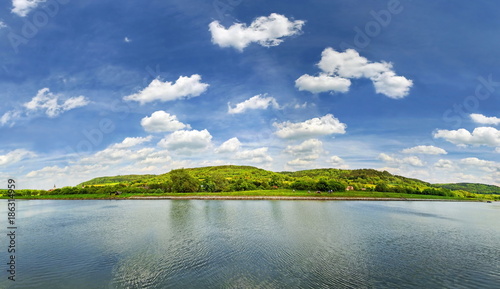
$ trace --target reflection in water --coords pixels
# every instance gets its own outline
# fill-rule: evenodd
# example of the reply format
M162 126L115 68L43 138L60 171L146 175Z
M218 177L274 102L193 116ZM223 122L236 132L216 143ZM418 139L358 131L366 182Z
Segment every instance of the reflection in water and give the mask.
M18 272L17 288L288 288L383 288L390 287L427 288L494 287L500 283L500 250L499 203L381 202L271 201L136 200L128 201L20 201ZM4 277L0 281L0 288L14 288ZM7 204L0 202L0 214L6 215ZM8 258L6 251L0 251L0 261Z

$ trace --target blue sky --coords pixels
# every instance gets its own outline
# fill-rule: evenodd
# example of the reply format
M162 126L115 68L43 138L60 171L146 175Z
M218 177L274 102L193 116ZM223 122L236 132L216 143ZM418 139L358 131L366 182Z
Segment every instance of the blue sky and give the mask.
M422 1L400 0L378 1L292 1L194 0L137 1L13 0L0 3L0 100L0 161L2 178L15 177L22 188L47 188L74 185L97 176L128 174L165 173L174 168L229 164L251 165L276 171L322 168L374 168L431 182L477 182L500 185L500 96L499 3L489 1Z

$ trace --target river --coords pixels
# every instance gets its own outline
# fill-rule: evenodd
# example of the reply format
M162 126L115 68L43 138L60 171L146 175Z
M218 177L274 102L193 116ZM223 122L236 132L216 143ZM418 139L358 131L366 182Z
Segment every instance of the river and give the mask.
M44 289L135 288L500 288L500 203L460 202L350 201L186 200L17 200L16 261L16 282L8 280L7 265L3 265L0 275L0 288ZM9 263L7 227L7 203L3 199L0 203L0 215L5 216L0 243L0 264Z

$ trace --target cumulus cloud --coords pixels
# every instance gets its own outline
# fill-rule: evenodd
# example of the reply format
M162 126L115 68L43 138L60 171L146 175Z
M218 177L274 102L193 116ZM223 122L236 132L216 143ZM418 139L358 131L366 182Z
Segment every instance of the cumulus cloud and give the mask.
M266 147L261 147L263 148L259 148L251 150L245 150L239 151L235 154L235 158L238 159L245 160L254 163L263 163L272 162L273 158L268 154L268 148Z
M21 17L25 17L27 15L41 3L46 2L46 0L12 0L12 3L13 7L11 11L12 13L16 14Z
M319 76L311 76L307 74L303 75L296 80L296 87L300 90L305 90L313 93L317 93L329 91L336 92L347 92L351 83L349 79L358 78L368 78L373 82L376 93L383 94L391 98L396 99L403 98L408 95L409 91L413 84L412 80L410 80L402 76L397 76L393 70L392 64L387 62L371 62L364 57L360 56L356 50L352 49L348 49L344 52L338 52L331 48L326 48L322 53L322 57L318 65L322 72Z
M162 110L158 111L155 111L150 117L146 116L141 121L141 126L148 132L170 132L183 129L191 129L190 124L185 124L179 121L175 115L172 115Z
M172 162L172 159L169 154L168 151L156 151L151 153L150 153L143 159L139 162L139 164L144 165L164 165Z
M131 162L137 162L144 159L148 157L148 155L154 152L155 148L143 148L138 150L128 147L120 146L120 144L115 144L88 157L83 158L77 161L74 165L82 165L99 164L103 166L110 166L120 164L125 164Z
M242 149L243 144L239 140L238 138L234 137L221 144L218 148L214 149L216 153L231 153L230 158L234 160L244 160L245 162L249 162L259 164L268 163L274 160L268 153L268 148L264 147L253 149Z
M146 142L150 142L152 140L152 136L148 136L146 137L128 137L124 139L121 143L119 143L112 145L112 148L128 148L136 146Z
M470 114L471 119L476 123L480 124L491 125L499 125L500 123L500 118L496 117L488 117L481 114Z
M287 146L284 152L293 156L296 156L297 158L291 161L287 162L287 165L294 167L311 165L313 161L317 160L320 156L320 154L324 152L323 148L323 144L320 140L316 139L310 139L305 141L298 145L291 145Z
M0 29L8 27L3 21L0 21Z
M318 93L330 91L344 92L348 91L351 84L351 81L348 79L335 76L330 76L325 74L321 74L318 76L313 76L306 74L298 78L295 83L296 87L300 90L304 90L309 91L313 93Z
M449 142L450 142L459 146L473 145L482 146L480 145L495 147L500 147L500 131L495 128L491 127L479 127L474 129L472 133L465 129L451 130L438 130L433 134L434 138L442 138Z
M443 149L438 147L432 146L426 146L420 145L422 146L417 146L410 148L405 149L401 152L407 154L421 154L434 155L447 154L447 152Z
M412 156L404 158L399 158L388 155L384 153L380 153L378 158L382 161L391 164L399 166L402 165L408 165L416 167L420 167L424 166L424 164L421 159L415 156Z
M18 149L11 151L3 155L0 155L0 166L7 166L12 164L17 163L24 159L32 157L35 157L36 155L35 153L24 149Z
M335 166L343 166L345 162L343 159L338 156L333 156L328 159L328 161L329 163Z
M148 86L138 93L130 95L124 97L124 100L129 101L136 101L142 104L152 102L157 100L162 102L171 101L179 99L185 99L198 96L205 92L209 85L201 82L201 75L195 74L189 77L181 76L174 83L167 81L163 82L158 79L154 79Z
M49 88L43 88L38 91L36 95L30 101L23 104L21 109L15 109L4 113L0 119L1 126L9 123L12 125L24 115L31 115L41 111L50 118L54 118L58 116L62 113L70 110L88 105L90 102L86 97L82 96L66 98L52 93Z
M281 123L275 123L272 125L278 129L275 133L278 137L286 139L295 139L311 137L315 137L324 135L335 134L345 134L346 124L342 123L336 118L332 114L328 114L322 117L310 119L303 122L296 123L292 123L288 121Z
M316 139L310 139L305 141L298 145L292 146L294 145L288 145L284 152L293 155L303 155L318 154L323 152L323 144L320 140Z
M279 105L274 97L265 97L265 95L256 95L245 101L237 104L235 107L231 107L230 103L228 103L228 114L236 114L243 113L248 110L254 109L266 109L271 106L276 109L280 109Z
M452 161L443 159L440 159L439 161L434 164L434 167L441 169L453 169L454 167L454 165Z
M217 21L214 21L209 24L209 30L212 36L212 42L222 47L232 47L242 52L250 43L254 42L266 47L276 46L282 43L284 37L300 34L302 27L305 23L303 20L290 21L287 17L279 14L273 13L266 17L264 16L256 18L249 26L243 23L235 23L227 29Z
M476 168L478 168L485 171L492 172L500 171L500 163L494 162L495 161L482 160L475 157L469 157L471 158L466 158L459 160L462 165L470 166Z
M30 112L43 111L48 117L52 118L56 117L62 113L76 108L88 105L89 103L88 99L83 96L73 97L69 98L65 100L61 103L59 101L60 96L54 94L50 92L49 88L44 88L39 90L36 96L29 102L23 104L28 113Z
M295 167L310 167L315 159L307 159L301 158L297 158L288 162L287 163L288 166Z
M211 144L212 135L205 129L201 131L195 130L187 131L189 130L180 130L176 131L162 139L158 144L158 146L183 154L190 154L194 152L199 152L204 150L208 148Z
M233 153L237 151L241 148L241 144L242 145L238 138L234 137L221 144L215 151L218 153Z

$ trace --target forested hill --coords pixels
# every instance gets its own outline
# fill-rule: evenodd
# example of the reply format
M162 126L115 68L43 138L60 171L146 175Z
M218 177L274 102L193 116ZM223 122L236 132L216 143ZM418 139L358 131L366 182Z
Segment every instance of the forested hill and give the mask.
M243 166L225 165L175 170L161 175L125 175L109 177L100 177L80 184L76 187L101 186L116 186L134 188L158 189L163 192L178 191L182 192L203 190L209 192L240 191L279 188L302 190L328 190L332 189L343 190L347 188L358 191L362 190L371 191L445 195L452 191L486 194L500 194L500 187L489 185L464 183L458 184L431 184L420 180L394 175L386 171L380 171L372 169L343 170L330 168L306 170L291 172L274 172L250 166ZM179 173L184 172L189 175L190 181L183 184L189 184L188 188L178 188L180 178Z
M188 172L195 178L201 181L209 179L221 179L233 182L237 181L250 183L250 187L254 186L259 187L270 187L280 185L285 185L288 187L297 182L301 182L307 186L307 183L316 182L321 179L338 181L347 186L352 186L357 190L364 188L367 189L374 189L377 185L382 186L401 186L421 189L432 187L431 184L415 179L406 178L401 176L393 175L386 171L380 171L372 169L345 170L337 169L317 169L292 172L274 172L250 166L242 166L226 165L224 166L216 166L184 169ZM136 184L141 184L145 185L163 183L167 183L171 181L171 172L159 175L128 175L108 177L101 177L90 180L80 184L78 186L118 184L117 183L129 185Z
M452 190L462 190L467 191L472 193L487 194L500 194L500 187L494 185L490 185L475 183L457 183L453 184L435 184L436 187L440 187Z

